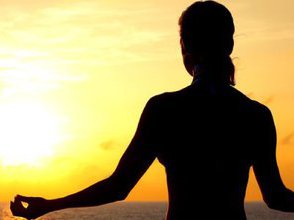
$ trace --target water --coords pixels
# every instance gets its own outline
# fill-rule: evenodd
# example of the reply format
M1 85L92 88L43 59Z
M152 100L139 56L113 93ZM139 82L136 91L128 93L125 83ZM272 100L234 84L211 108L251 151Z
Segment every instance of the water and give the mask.
M163 220L164 218L167 206L166 203L160 202L120 202L116 203L92 208L70 209L52 213L38 219L39 220ZM281 212L268 209L264 203L253 202L251 203L246 203L246 211L248 220L294 220L294 214ZM11 216L9 209L8 204L0 204L0 220L19 220L22 218L16 218Z

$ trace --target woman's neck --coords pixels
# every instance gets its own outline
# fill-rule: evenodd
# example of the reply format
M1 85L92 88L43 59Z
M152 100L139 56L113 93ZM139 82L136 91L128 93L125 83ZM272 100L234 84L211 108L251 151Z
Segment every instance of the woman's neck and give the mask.
M194 74L193 81L192 79L192 84L200 84L217 85L230 85L229 81L221 78L215 77L214 76L207 73L203 73L201 74Z

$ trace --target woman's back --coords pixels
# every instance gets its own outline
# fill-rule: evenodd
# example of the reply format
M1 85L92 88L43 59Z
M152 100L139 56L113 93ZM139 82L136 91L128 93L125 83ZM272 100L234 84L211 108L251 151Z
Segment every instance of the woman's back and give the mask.
M235 29L232 16L228 9L215 1L197 1L185 10L179 20L181 49L186 70L193 78L194 84L178 92L166 93L152 98L147 104L143 112L136 132L131 142L122 157L115 171L110 177L96 183L78 192L62 198L47 200L42 198L17 196L11 204L11 209L14 215L25 217L29 219L36 218L49 212L67 208L93 206L125 199L129 193L156 158L165 166L166 170L169 195L169 208L167 216L167 220L198 219L227 219L240 220L246 219L244 208L244 200L249 170L252 165L265 202L269 207L278 210L294 212L294 193L285 187L280 176L275 154L276 146L276 135L274 122L270 111L264 106L250 99L232 87L235 83L234 75L235 69L230 56L233 50L234 42L233 36ZM29 203L27 208L23 207L22 202Z
M246 219L243 205L248 177L249 169L258 153L258 128L263 125L258 123L257 119L262 123L259 116L265 107L253 101L229 85L215 85L203 82L198 82L178 92L164 94L154 98L154 111L156 115L156 139L154 145L158 146L156 150L159 159L166 169L169 193L169 219L179 219L185 215L191 217L191 213L201 216L210 216L208 219L224 216L234 219Z

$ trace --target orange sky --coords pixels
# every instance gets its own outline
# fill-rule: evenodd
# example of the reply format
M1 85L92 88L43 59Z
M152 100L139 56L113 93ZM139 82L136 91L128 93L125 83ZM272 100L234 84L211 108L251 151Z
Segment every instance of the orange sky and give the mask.
M58 0L44 1L22 0L1 1L0 41L0 200L8 201L17 193L50 197L62 196L76 191L110 175L133 135L141 112L147 100L155 94L179 89L189 84L191 80L183 67L180 53L177 21L180 14L193 1L141 0L94 0L80 1ZM274 0L222 1L234 16L236 26L234 60L237 71L237 88L255 99L268 105L273 113L278 132L278 146L277 155L282 176L287 186L294 189L294 70L292 59L294 52L294 1L286 0L281 4ZM156 161L129 196L128 200L167 200L164 170ZM247 200L259 200L260 196L255 180L251 178L247 195Z

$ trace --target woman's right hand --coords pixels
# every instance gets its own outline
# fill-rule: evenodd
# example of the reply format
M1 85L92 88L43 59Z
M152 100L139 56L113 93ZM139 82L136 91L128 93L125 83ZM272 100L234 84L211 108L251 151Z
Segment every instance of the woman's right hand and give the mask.
M14 201L10 203L10 209L13 215L25 218L29 220L30 219L35 219L49 212L50 212L50 208L49 201L43 198L39 197L27 197L19 195L17 195L14 200ZM22 203L27 204L26 208Z

